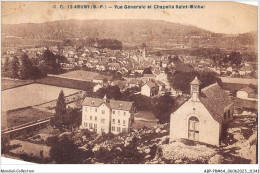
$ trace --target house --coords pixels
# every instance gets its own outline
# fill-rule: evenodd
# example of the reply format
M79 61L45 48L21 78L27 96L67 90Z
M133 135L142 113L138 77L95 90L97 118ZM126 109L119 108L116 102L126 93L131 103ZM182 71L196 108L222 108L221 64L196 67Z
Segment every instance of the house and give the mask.
M105 66L103 65L98 65L97 63L96 68L96 70L103 71L105 70Z
M158 85L154 82L150 81L147 81L141 88L141 94L149 97L153 96L158 94L159 89Z
M89 68L93 68L92 64L88 62L87 61L86 66Z
M115 134L117 134L123 132L129 132L130 127L133 123L134 121L134 117L135 109L133 105L133 102L120 101L116 100L110 100L110 106L112 111L111 122L111 132Z
M156 74L156 80L159 80L163 82L163 83L167 83L168 82L167 75L164 71L160 71L160 73Z
M175 112L171 114L170 123L170 141L174 141L180 139L187 139L201 142L217 146L219 146L222 134L223 126L224 128L233 117L233 103L217 83L215 83L200 90L200 82L197 77L190 83L190 93L191 97L184 103Z
M251 88L247 86L248 87L243 88L238 91L237 92L236 94L237 98L248 100L252 100L256 101L258 100L258 96L254 89Z
M155 80L156 79L156 75L152 74L144 74L142 78L143 80L148 81Z
M108 63L108 69L111 70L118 70L120 68L120 64L118 63Z
M144 70L145 69L137 69L133 71L141 74L143 74Z
M160 67L166 68L167 67L168 61L162 61L162 65L161 63L162 66Z
M131 79L129 83L128 82L128 86L131 88L132 87L141 87L142 83L143 84L142 80L135 79Z
M107 81L109 83L111 83L112 79L112 76L100 75L96 75L93 79L93 83L103 83Z
M108 133L112 133L117 134L123 132L128 132L130 127L134 121L134 114L135 110L132 102L121 101L115 100L108 100L105 95L103 99L98 98L86 97L82 103L82 122L81 126L86 129L93 130L98 134L103 132Z
M221 87L226 90L235 90L237 91L250 85L251 84L255 86L258 86L258 79L242 78L236 78L224 77L220 77L222 85Z
M159 91L163 91L161 90L165 88L165 84L164 83L160 81L156 81L157 84L159 88Z
M232 72L233 70L233 68L232 67L228 67L226 70L229 72Z
M182 95L182 91L178 89L174 89L172 88L171 87L170 92L173 97L180 96Z
M96 84L93 88L93 92L97 92L99 89L103 87L103 85L101 84Z
M127 81L121 80L114 80L111 84L111 86L118 86L119 87L121 92L125 91L127 89L128 85Z
M247 65L245 66L239 70L239 74L241 75L245 75L249 74L253 72L253 68L251 66Z

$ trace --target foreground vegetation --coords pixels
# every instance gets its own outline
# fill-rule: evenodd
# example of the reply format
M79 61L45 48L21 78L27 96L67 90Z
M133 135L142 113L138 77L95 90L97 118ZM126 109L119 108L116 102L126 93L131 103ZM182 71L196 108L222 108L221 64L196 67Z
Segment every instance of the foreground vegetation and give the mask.
M221 146L217 147L187 140L181 140L174 142L169 142L169 124L158 124L151 128L146 128L144 127L138 130L133 130L128 133L122 133L118 135L110 134L105 134L105 133L98 135L85 129L69 131L69 130L60 131L51 127L34 136L27 141L35 141L35 143L40 142L40 144L50 147L49 154L45 159L41 160L29 155L18 155L16 156L24 160L42 163L80 164L97 164L101 163L108 164L249 164L249 163L253 164L257 163L256 159L257 155L256 151L257 143L257 132L256 116L252 115L237 115L228 128L228 135L224 141L223 139ZM50 136L45 137L46 133ZM242 127L246 129L241 129Z

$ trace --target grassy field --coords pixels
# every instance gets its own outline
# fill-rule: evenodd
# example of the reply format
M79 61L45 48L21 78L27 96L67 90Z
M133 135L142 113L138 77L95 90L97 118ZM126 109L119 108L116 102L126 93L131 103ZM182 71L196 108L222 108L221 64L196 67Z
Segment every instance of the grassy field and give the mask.
M49 85L53 85L53 86L69 88L81 90L88 91L92 91L93 89L94 84L91 82L82 81L69 79L64 78L54 77L49 76L41 79L35 80L36 84L37 83Z
M70 72L58 75L58 76L62 78L77 79L75 80L89 81L93 79L96 75L99 75L99 73L89 71L77 70L75 71L70 71Z
M131 128L136 129L140 129L144 127L151 128L153 127L158 123L158 119L156 119L153 113L148 111L140 111L134 115L134 122L131 127Z
M2 111L7 111L26 107L40 104L53 100L57 99L61 90L63 90L63 91L65 95L66 96L79 92L79 90L61 87L47 85L41 84L29 84L31 85L27 85L10 89L2 91Z
M146 111L140 111L133 116L136 118L144 118L142 119L152 120L156 119L154 114L152 112Z
M30 108L21 109L13 111L5 112L2 111L1 122L1 128L3 129L12 127L17 126L31 122L41 119L48 118L53 116L54 115L49 112L45 112L37 109L32 108L28 107Z
M28 80L13 80L5 79L1 79L1 89L2 91L7 89L11 89L12 88L21 86L32 83L34 81Z

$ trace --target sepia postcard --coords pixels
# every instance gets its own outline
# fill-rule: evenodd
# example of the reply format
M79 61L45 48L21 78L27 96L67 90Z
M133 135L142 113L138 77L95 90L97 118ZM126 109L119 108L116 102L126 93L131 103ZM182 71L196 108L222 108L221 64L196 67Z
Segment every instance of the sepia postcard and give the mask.
M56 1L1 1L1 160L23 161L27 164L143 164L149 168L150 164L170 164L174 167L178 164L205 164L202 173L227 172L259 173L258 162L258 6L228 1L165 2L131 1L112 2ZM216 172L209 164L252 164L251 168L223 168ZM6 166L1 172L17 172ZM19 172L36 172L28 167ZM131 173L131 168L126 169Z

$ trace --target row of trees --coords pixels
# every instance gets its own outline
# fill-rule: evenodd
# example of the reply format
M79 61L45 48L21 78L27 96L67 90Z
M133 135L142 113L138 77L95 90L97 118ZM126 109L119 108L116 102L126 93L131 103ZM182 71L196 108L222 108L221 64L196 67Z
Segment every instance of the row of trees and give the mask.
M64 61L65 61L65 58L59 55L54 55L51 51L47 49L42 55L38 55L38 57L32 58L30 59L26 53L23 53L18 59L17 55L12 58L7 57L5 60L4 64L2 66L2 75L6 77L17 78L25 80L26 79L36 79L44 77L49 73L54 74L61 73L62 71L59 62Z
M14 78L27 79L35 79L40 78L46 76L46 74L43 68L44 67L39 66L35 64L30 60L26 54L23 54L19 60L17 57L14 57L10 60L8 57L5 61L2 71L3 76Z
M242 54L241 56L240 52L232 52L229 56L223 53L214 54L211 56L214 62L214 64L221 66L232 66L239 67L241 65L242 61Z
M98 40L97 42L100 48L108 48L114 50L121 50L123 46L121 41L114 39L100 39L102 40Z
M19 78L23 80L28 79L35 79L43 77L47 75L47 73L45 70L44 66L42 66L35 61L30 60L27 54L23 54L20 58L17 58L16 56L11 59L10 58L6 58L5 62L2 69L3 76L14 78Z
M201 84L200 88L203 88L207 86L216 82L219 82L219 79L214 72L209 72L199 71L201 72L195 71L185 72L181 71L177 71L173 74L168 74L168 80L172 87L180 90L184 93L189 94L190 92L190 82L197 76L200 80L202 82L202 86Z

